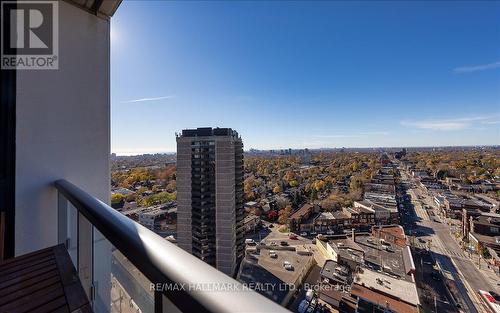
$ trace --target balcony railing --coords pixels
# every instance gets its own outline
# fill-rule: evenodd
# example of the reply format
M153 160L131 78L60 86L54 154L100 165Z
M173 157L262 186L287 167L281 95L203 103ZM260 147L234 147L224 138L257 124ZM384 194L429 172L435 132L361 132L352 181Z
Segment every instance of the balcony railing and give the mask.
M59 193L59 216L58 220L59 240L67 237L66 228L67 219L66 214L68 201L76 208L79 217L87 220L125 257L132 263L135 268L153 284L172 285L183 287L176 290L163 287L154 291L154 312L162 312L170 305L168 312L180 311L186 312L289 312L289 311L205 263L141 225L118 212L106 204L65 180L58 180L54 183ZM101 262L106 262L111 260L93 260L93 267L99 267ZM208 288L200 288L200 286L213 286ZM171 304L176 307L173 311ZM75 240L81 244L81 240Z

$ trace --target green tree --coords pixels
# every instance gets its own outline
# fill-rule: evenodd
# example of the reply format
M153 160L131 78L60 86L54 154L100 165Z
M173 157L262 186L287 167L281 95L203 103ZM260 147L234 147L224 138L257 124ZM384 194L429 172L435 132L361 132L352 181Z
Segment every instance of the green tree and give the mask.
M112 194L111 197L111 206L114 208L119 208L123 207L124 203L124 196L120 194Z

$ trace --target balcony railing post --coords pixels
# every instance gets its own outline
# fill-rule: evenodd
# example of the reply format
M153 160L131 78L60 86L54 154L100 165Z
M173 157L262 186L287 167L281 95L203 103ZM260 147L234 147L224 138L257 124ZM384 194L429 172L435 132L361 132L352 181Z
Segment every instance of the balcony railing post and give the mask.
M57 191L58 202L58 206L57 210L58 216L58 221L57 225L58 229L58 243L61 244L61 243L65 245L68 250L69 247L68 238L68 227L67 223L68 219L68 201L61 192Z
M154 293L154 313L162 313L163 311L163 294L159 291L155 290Z
M78 247L77 251L78 255L78 271L81 282L87 295L89 299L93 299L92 295L93 273L92 265L93 251L93 228L91 223L80 213L78 213Z

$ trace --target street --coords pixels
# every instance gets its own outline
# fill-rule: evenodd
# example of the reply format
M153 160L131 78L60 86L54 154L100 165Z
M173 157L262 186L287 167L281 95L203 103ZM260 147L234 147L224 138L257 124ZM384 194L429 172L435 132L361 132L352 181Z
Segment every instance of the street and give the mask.
M403 180L409 183L410 187L407 192L411 197L411 204L404 206L412 210L402 213L405 219L404 226L410 236L414 236L413 243L415 250L429 250L429 254L445 277L454 293L458 295L458 307L467 312L486 312L478 295L478 290L494 291L498 293L498 286L492 282L496 279L493 277L486 278L461 248L456 240L450 232L450 226L440 219L435 210L433 204L431 197L424 191L417 187L417 182L404 172L401 172ZM425 273L429 269L420 269ZM417 255L415 262L417 265L418 257ZM432 264L429 264L428 267L432 268ZM442 312L439 308L437 312Z

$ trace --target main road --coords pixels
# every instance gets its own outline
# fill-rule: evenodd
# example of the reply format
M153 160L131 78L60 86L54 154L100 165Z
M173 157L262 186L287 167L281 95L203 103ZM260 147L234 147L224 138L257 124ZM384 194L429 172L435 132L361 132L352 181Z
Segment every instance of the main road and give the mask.
M454 280L462 303L462 309L468 312L486 312L479 298L478 290L483 290L494 291L498 293L497 286L491 283L491 277L486 278L461 248L455 239L451 235L449 226L442 222L436 214L431 210L426 210L425 207L433 207L431 198L426 192L418 187L418 183L408 175L402 171L402 179L412 183L414 188L408 190L417 216L416 221L416 227L414 230L419 236L427 241L427 245L433 253L434 258L441 268L444 273Z

